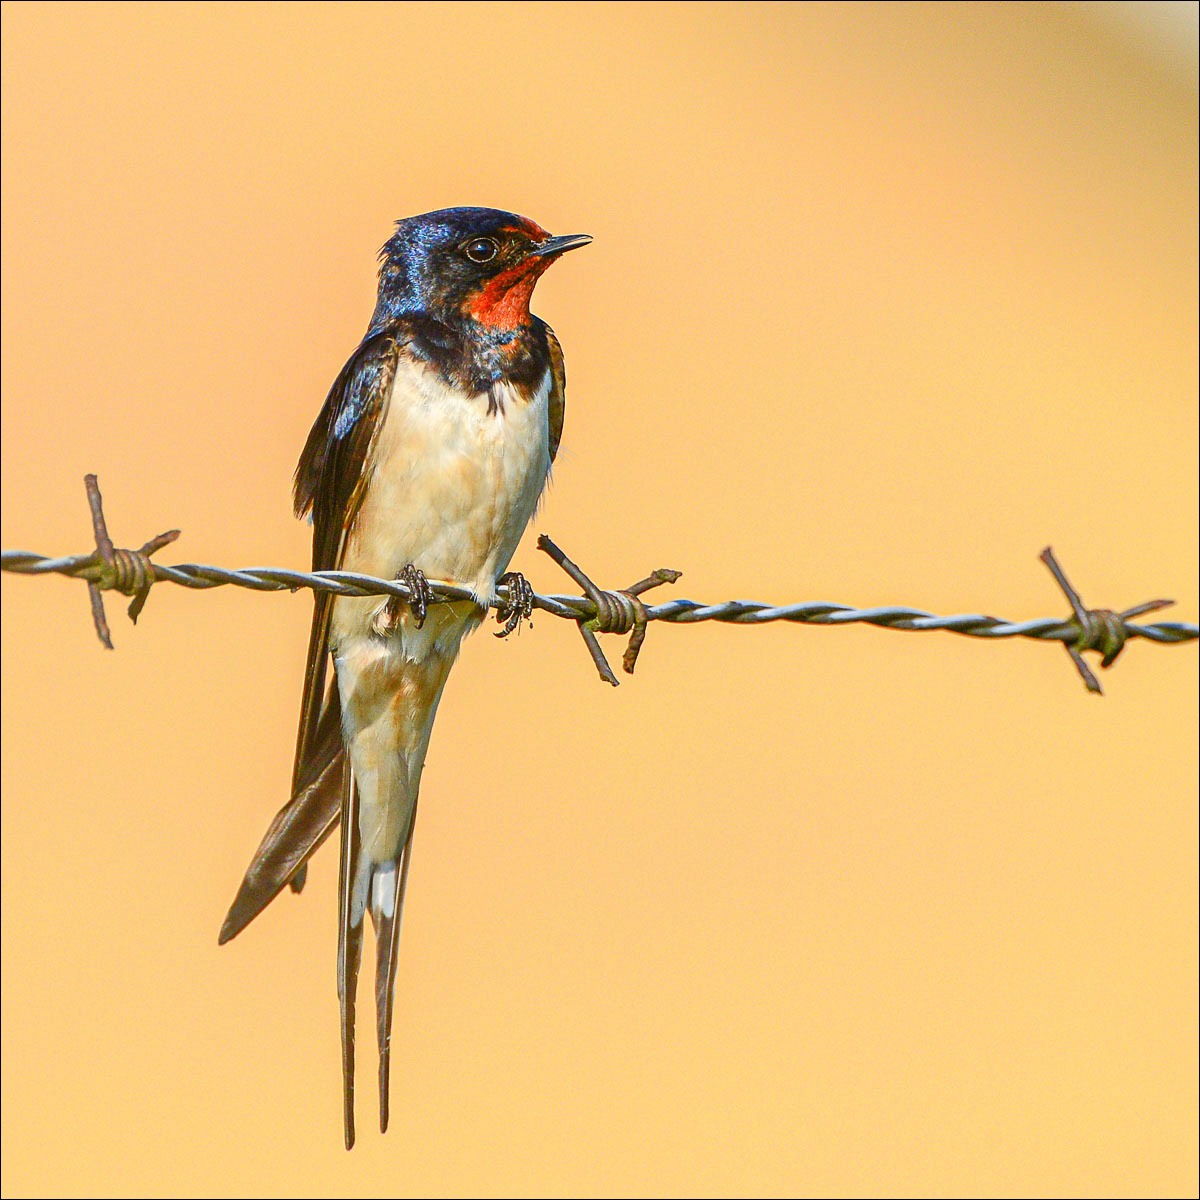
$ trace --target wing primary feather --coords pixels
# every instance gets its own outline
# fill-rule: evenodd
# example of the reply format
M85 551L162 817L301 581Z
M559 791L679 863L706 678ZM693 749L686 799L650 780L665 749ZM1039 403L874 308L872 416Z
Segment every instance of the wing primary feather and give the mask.
M321 593L315 596L289 803L276 815L251 863L219 935L220 943L230 941L288 884L297 892L304 886L307 860L331 832L340 814L337 758L342 752L336 686L328 688L329 658L328 639L333 597ZM370 450L405 338L396 327L371 332L350 357L336 379L311 430L296 469L294 487L296 515L312 514L314 526L312 564L314 570L335 569L340 563L345 540L361 500Z
M327 769L311 786L281 809L266 834L245 876L221 928L218 944L226 944L248 926L287 885L297 892L301 890L307 861L330 835L340 819L342 801L340 779L345 757L339 753L330 762Z
M299 786L290 801L278 812L259 845L222 926L218 941L223 945L242 931L289 883L297 892L303 885L302 873L308 860L330 834L341 816L341 769L345 757L341 739L340 704L335 690L320 721L305 770L297 772Z
M292 790L294 794L304 786L306 771L310 774L318 773L325 763L313 760L314 741L319 740L322 729L322 717L329 708L337 703L336 688L326 690L326 679L328 671L329 653L327 645L332 596L318 593L314 597L314 609L307 654L301 711L299 721L293 769Z

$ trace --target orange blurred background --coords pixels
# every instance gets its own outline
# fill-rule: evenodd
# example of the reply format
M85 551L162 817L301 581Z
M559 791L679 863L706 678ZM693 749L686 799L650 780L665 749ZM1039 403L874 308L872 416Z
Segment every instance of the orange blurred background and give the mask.
M865 629L654 627L635 678L603 687L570 626L547 617L509 643L474 637L447 691L426 772L398 984L392 1132L374 1132L373 1049L364 1052L358 1149L342 1151L334 962L336 854L323 851L302 898L284 897L231 946L217 950L217 926L288 780L310 604L306 595L156 590L136 631L109 598L116 653L98 647L81 583L3 579L3 1183L5 1195L1194 1195L1197 1187L1196 649L1132 644L1096 699L1086 694L1061 648ZM623 586L659 565L683 569L678 595L910 605L1023 619L1066 609L1036 554L1050 541L1087 602L1119 608L1165 593L1181 601L1164 619L1197 620L1197 135L1194 61L1077 5L152 4L4 5L3 545L63 554L90 544L82 474L97 471L118 545L179 525L185 533L162 561L306 566L309 531L290 517L290 472L326 389L365 327L375 294L374 253L397 217L457 203L503 206L596 243L550 272L535 300L565 345L570 382L565 444L550 497L515 562L540 590L570 590L532 540L546 531L603 584Z

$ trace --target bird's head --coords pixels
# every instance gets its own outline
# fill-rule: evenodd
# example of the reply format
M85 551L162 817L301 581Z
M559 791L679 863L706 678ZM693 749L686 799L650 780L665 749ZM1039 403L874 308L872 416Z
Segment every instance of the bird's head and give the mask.
M529 321L529 301L538 278L562 253L592 241L589 235L552 236L534 222L508 211L462 206L398 220L395 232L381 249L379 296L373 325L397 315L420 313L449 323L472 322L497 330L519 328Z

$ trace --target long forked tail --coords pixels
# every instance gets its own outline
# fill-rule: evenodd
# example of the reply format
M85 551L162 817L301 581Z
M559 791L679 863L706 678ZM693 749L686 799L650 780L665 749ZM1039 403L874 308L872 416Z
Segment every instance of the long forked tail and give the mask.
M389 1123L390 1045L398 945L417 809L414 802L401 852L389 862L369 862L363 854L359 818L360 799L352 770L346 770L343 785L341 859L339 878L339 937L337 982L340 1006L345 1146L351 1150L355 1141L355 1030L357 981L361 961L364 913L370 912L376 940L376 967L375 990L379 1060L380 1132L386 1132Z
M379 1064L379 1111L381 1132L387 1132L389 1120L389 1102L390 1042L394 1003L394 991L398 944L411 857L411 850L416 818L416 803L414 799L407 834L398 864L388 864L390 870L375 875L376 883L372 890L371 912L376 935L376 1005Z
M361 844L358 815L359 797L352 769L346 769L343 773L340 873L339 878L339 932L337 970L337 982L340 1010L345 1146L351 1150L355 1141L354 1096L355 1054L355 1000L362 945L362 903L355 904L361 855Z

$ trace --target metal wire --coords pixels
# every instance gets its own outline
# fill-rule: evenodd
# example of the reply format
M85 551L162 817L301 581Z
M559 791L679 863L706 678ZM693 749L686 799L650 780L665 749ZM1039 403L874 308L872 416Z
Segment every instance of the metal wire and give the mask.
M743 624L761 624L779 621L818 625L868 624L883 628L915 632L941 630L975 638L998 639L1017 637L1075 643L1080 631L1072 621L1052 617L1015 622L980 614L937 615L904 605L863 608L828 602L802 602L780 605L744 599L711 604L681 598L646 607L647 620L689 625L707 621ZM237 569L187 563L170 566L152 563L153 582L166 582L197 590L234 586L265 592L308 590L344 596L393 596L406 601L412 597L404 583L346 571L304 572L280 568L252 567ZM27 575L55 574L87 579L98 573L95 554L52 558L32 552L5 549L0 554L0 570ZM585 596L534 593L534 609L572 620L594 620L597 606ZM1164 644L1176 644L1200 639L1200 625L1175 622L1125 625L1129 636ZM431 579L428 584L435 603L474 599L474 594L468 589ZM493 609L503 607L506 599L506 585L501 585Z
M709 621L754 625L779 621L830 626L861 624L910 632L944 631L968 637L988 639L1022 638L1064 643L1090 691L1101 690L1079 653L1090 649L1104 654L1104 667L1112 664L1128 639L1141 639L1160 644L1177 644L1200 639L1198 625L1174 622L1135 623L1131 618L1165 607L1172 602L1158 599L1120 612L1086 609L1049 549L1041 554L1072 606L1073 617L1011 621L976 613L941 616L907 606L857 607L829 602L804 602L782 605L746 600L707 604L684 598L646 605L639 596L652 587L675 582L680 573L663 569L626 589L607 591L600 589L545 536L537 544L583 587L584 595L532 593L532 609L577 622L602 678L617 683L595 639L595 633L635 631L623 667L631 673L648 623L692 624ZM249 567L235 570L204 564L162 565L148 557L177 536L177 530L151 540L139 551L115 550L107 536L96 477L86 479L97 536L96 552L53 558L29 551L0 551L0 570L27 575L57 574L86 579L93 594L93 612L102 642L111 647L99 592L112 589L135 596L129 615L135 620L153 583L170 583L200 591L229 585L263 592L305 589L342 596L385 596L412 602L414 593L404 583L346 571L307 572L268 567ZM432 603L476 600L470 589L431 579L427 601ZM503 622L510 617L518 584L501 583L491 605Z

